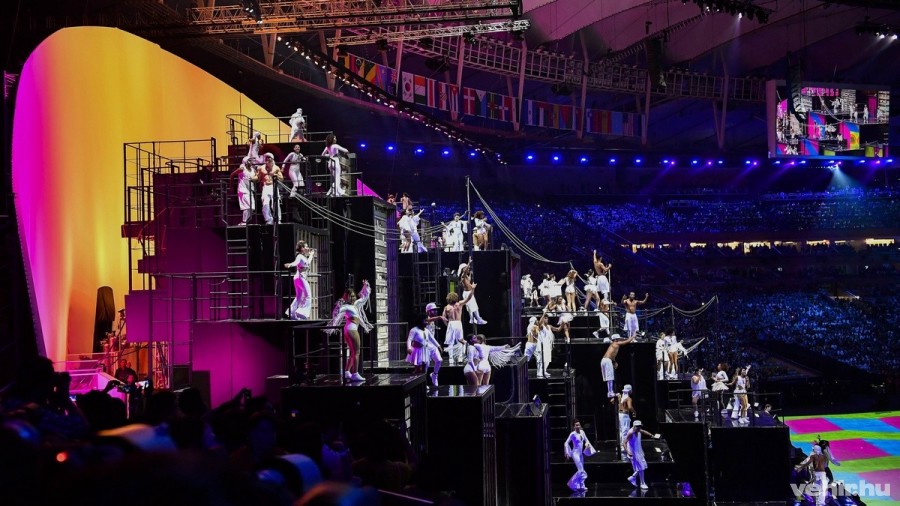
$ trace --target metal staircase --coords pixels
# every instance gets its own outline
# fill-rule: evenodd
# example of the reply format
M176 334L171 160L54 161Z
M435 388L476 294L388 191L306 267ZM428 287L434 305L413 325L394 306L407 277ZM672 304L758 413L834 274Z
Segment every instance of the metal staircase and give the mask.
M561 448L572 429L574 417L575 400L574 377L574 370L571 375L563 376L554 376L546 379L548 414L551 444L551 448Z

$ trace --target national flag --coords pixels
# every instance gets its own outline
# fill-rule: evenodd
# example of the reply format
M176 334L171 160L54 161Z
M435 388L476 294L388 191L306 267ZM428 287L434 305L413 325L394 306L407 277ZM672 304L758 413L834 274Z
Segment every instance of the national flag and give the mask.
M426 103L427 107L434 108L438 107L437 103L438 101L437 82L433 79L426 79L427 96Z
M502 99L502 96L497 94L491 93L487 93L486 99L487 103L487 117L491 119L499 119L499 113L500 103Z
M449 102L449 110L452 112L459 112L459 87L450 83L449 88L448 100Z
M611 133L614 135L624 135L623 126L623 114L620 112L611 112Z
M413 74L406 72L402 72L402 100L410 103L414 101L413 78L414 78Z
M422 105L425 105L427 101L427 95L426 78L423 76L414 75L414 103Z
M486 98L487 92L482 90L475 90L475 115L482 117L487 117L487 103Z
M377 65L378 72L376 78L375 85L384 90L389 90L393 83L393 70L389 67L381 65Z
M563 105L559 107L559 128L571 130L573 127L573 106L569 105Z
M438 83L437 90L438 90L437 107L440 110L445 111L449 111L448 90L448 83Z
M515 121L515 101L513 97L504 95L501 96L502 100L500 106L500 114L499 119L503 121Z
M467 115L475 115L476 107L476 90L469 88L463 87L463 113Z
M561 127L559 122L560 118L560 114L559 110L560 106L557 104L548 104L550 108L550 122L548 126L558 129Z

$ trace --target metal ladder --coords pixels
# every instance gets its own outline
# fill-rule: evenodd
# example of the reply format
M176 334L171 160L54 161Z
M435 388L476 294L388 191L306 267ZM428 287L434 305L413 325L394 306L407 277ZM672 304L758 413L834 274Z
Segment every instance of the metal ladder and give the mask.
M441 270L441 253L439 249L428 248L425 253L420 253L416 252L410 253L413 257L413 298L415 305L416 311L423 313L427 304L432 302L437 304L438 286L439 274ZM417 247L413 245L414 250Z
M571 431L574 415L575 399L574 378L571 374L567 376L554 376L547 379L547 386L548 398L546 402L548 408L550 436L552 448L558 448L562 446Z
M223 311L233 319L246 319L249 315L249 252L248 227L243 225L225 227L226 257L226 263L227 275L219 290L211 291L211 296L219 302L213 304L211 309L216 312Z

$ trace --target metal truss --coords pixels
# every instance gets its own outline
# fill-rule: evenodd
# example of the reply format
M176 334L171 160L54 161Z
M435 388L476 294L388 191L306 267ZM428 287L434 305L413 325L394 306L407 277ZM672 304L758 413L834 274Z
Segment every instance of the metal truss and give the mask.
M373 43L377 40L384 40L388 42L396 42L402 40L413 40L425 38L436 38L460 36L467 34L475 35L498 32L523 31L530 27L530 22L526 20L515 20L490 23L449 26L439 26L408 30L390 29L329 39L328 43L332 45L336 44L347 45L360 45Z
M466 67L508 76L518 76L523 73L525 79L553 83L566 83L576 87L581 85L585 67L584 61L573 57L541 50L527 51L522 59L522 48L506 42L484 37L478 37L464 47L463 63ZM729 100L765 102L765 81L760 79L737 77L726 78L721 76L711 76L671 70L662 73L666 86L651 86L651 93L664 96L716 100L722 100L727 95ZM589 62L587 69L587 87L592 90L639 94L647 93L648 69L614 62ZM444 38L434 40L430 47L410 44L404 46L403 50L429 57L446 57L450 62L458 59L460 39ZM388 30L382 29L370 33L385 34Z
M522 12L521 0L332 0L297 0L299 1L261 3L259 16L256 20L248 14L241 5L191 8L188 12L189 23L194 26L202 26L207 34L256 34L273 33L286 34L330 29L388 26L413 26L426 24L514 19Z

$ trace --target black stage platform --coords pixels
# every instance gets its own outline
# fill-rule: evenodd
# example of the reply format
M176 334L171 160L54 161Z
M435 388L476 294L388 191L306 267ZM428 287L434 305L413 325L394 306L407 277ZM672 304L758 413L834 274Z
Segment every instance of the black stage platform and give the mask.
M597 452L593 455L584 459L584 467L589 477L588 482L619 483L628 484L625 480L634 472L630 460L618 458L616 451L616 441L591 441ZM642 445L649 468L645 472L645 476L648 482L662 482L669 481L670 476L676 474L677 468L665 440L655 440L643 438ZM562 447L551 449L551 474L553 483L565 483L575 471L575 467L571 460L565 459Z
M623 479L621 485L613 483L592 483L589 470L589 476L586 491L573 492L565 485L556 484L553 488L553 500L555 505L572 505L585 506L591 504L601 504L605 505L635 502L633 504L648 505L678 504L683 505L702 505L701 499L695 497L690 485L686 483L661 483L648 481L648 491L633 486Z

